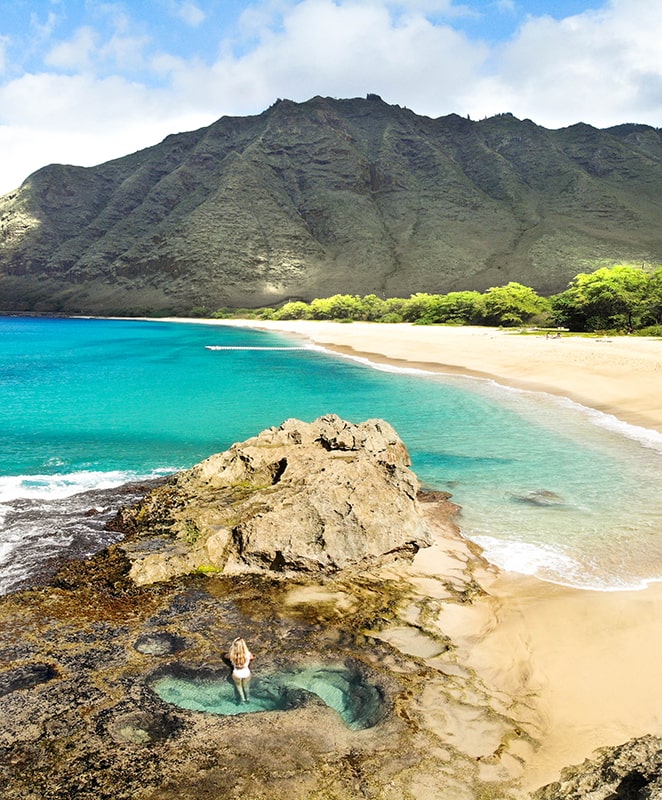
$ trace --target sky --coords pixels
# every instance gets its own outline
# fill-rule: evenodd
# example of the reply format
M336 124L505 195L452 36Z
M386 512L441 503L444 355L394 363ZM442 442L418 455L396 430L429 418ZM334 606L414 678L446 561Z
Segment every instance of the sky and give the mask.
M0 0L0 195L17 188L30 173L51 162L91 166L158 143L169 134L204 127L222 116L259 114L280 97L302 102L316 95L343 98L379 94L385 101L433 118L455 113L478 120L504 111L552 129L582 121L600 128L631 121L662 127L662 2L658 0L253 0Z

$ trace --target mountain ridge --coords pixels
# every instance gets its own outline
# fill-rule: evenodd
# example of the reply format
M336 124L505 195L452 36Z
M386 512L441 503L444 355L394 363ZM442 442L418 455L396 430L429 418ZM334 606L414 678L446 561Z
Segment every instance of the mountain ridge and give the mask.
M0 309L105 313L184 313L196 307L257 306L298 298L307 300L340 292L402 297L418 291L483 290L515 279L543 293L559 292L576 273L619 261L662 261L662 235L658 229L662 200L662 135L658 129L633 123L601 130L582 123L553 131L505 113L478 122L453 114L433 120L370 95L364 99L313 98L301 104L281 99L257 116L221 118L206 128L168 136L159 144L94 167L48 165L30 175L18 190L0 198Z

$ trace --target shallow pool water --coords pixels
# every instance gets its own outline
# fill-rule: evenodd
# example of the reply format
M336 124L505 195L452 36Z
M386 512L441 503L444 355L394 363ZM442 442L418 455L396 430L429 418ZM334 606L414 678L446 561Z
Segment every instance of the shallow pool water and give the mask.
M227 716L264 711L285 711L304 706L315 696L337 712L346 726L355 730L373 727L383 716L383 694L378 687L366 681L359 670L344 666L330 665L307 667L254 676L250 685L250 698L248 702L240 702L228 673L216 674L188 669L179 665L173 665L150 681L151 687L162 700L182 708Z

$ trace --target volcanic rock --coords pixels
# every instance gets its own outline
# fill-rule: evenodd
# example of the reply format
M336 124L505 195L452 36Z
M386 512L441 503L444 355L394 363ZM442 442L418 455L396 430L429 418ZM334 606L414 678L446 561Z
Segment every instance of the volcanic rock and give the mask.
M419 800L524 800L519 781L526 763L544 736L545 720L533 700L529 655L521 661L514 645L505 684L475 653L477 634L498 625L500 608L485 588L495 573L476 547L462 538L451 518L457 510L445 492L419 494L402 442L388 424L376 419L355 425L330 415L309 424L292 419L214 457L152 491L142 503L120 514L128 538L83 561L68 561L48 585L0 597L0 781L2 800L188 800L223 797L227 800L336 800L412 798ZM650 800L659 798L660 739L646 738L601 753L597 761L564 772L560 782L540 790L534 800ZM235 636L244 635L253 653L251 694L262 706L233 704L228 647ZM154 579L158 559L171 579L137 585L131 576ZM215 567L199 560L220 553Z
M600 748L593 759L588 759L581 765L569 767L563 770L559 781L545 786L533 794L532 800L617 800L660 800L662 796L662 738L648 735L625 743L616 747Z
M251 572L334 572L342 569L378 563L385 558L410 557L431 540L417 502L418 481L409 468L408 451L392 427L382 420L371 420L355 425L330 414L310 423L292 419L207 460L177 476L171 484L156 489L137 506L123 513L121 523L126 529L141 531L140 543L128 542L124 547L133 564L130 575L138 585L198 570L231 574Z

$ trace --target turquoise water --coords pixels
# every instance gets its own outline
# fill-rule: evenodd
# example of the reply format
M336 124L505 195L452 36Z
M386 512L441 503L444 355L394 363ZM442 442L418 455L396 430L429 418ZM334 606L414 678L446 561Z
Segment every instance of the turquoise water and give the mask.
M3 554L2 510L18 498L49 499L186 467L291 416L309 420L331 411L353 421L382 416L395 426L409 448L417 476L428 486L449 490L463 508L460 523L465 533L481 543L495 563L550 580L595 588L642 587L647 581L662 579L662 499L660 471L661 436L543 394L508 390L488 381L379 369L316 350L209 350L206 346L269 347L299 344L285 336L229 327L174 323L111 320L0 318L0 505L0 572Z
M162 699L181 708L227 716L235 716L240 714L291 709L305 703L307 694L313 694L338 713L345 725L351 729L357 730L373 727L381 717L382 695L376 687L365 681L358 672L342 666L323 665L289 670L253 677L250 683L249 702L241 702L227 673L214 677L198 675L191 671L186 674L165 674L151 681L152 688Z

